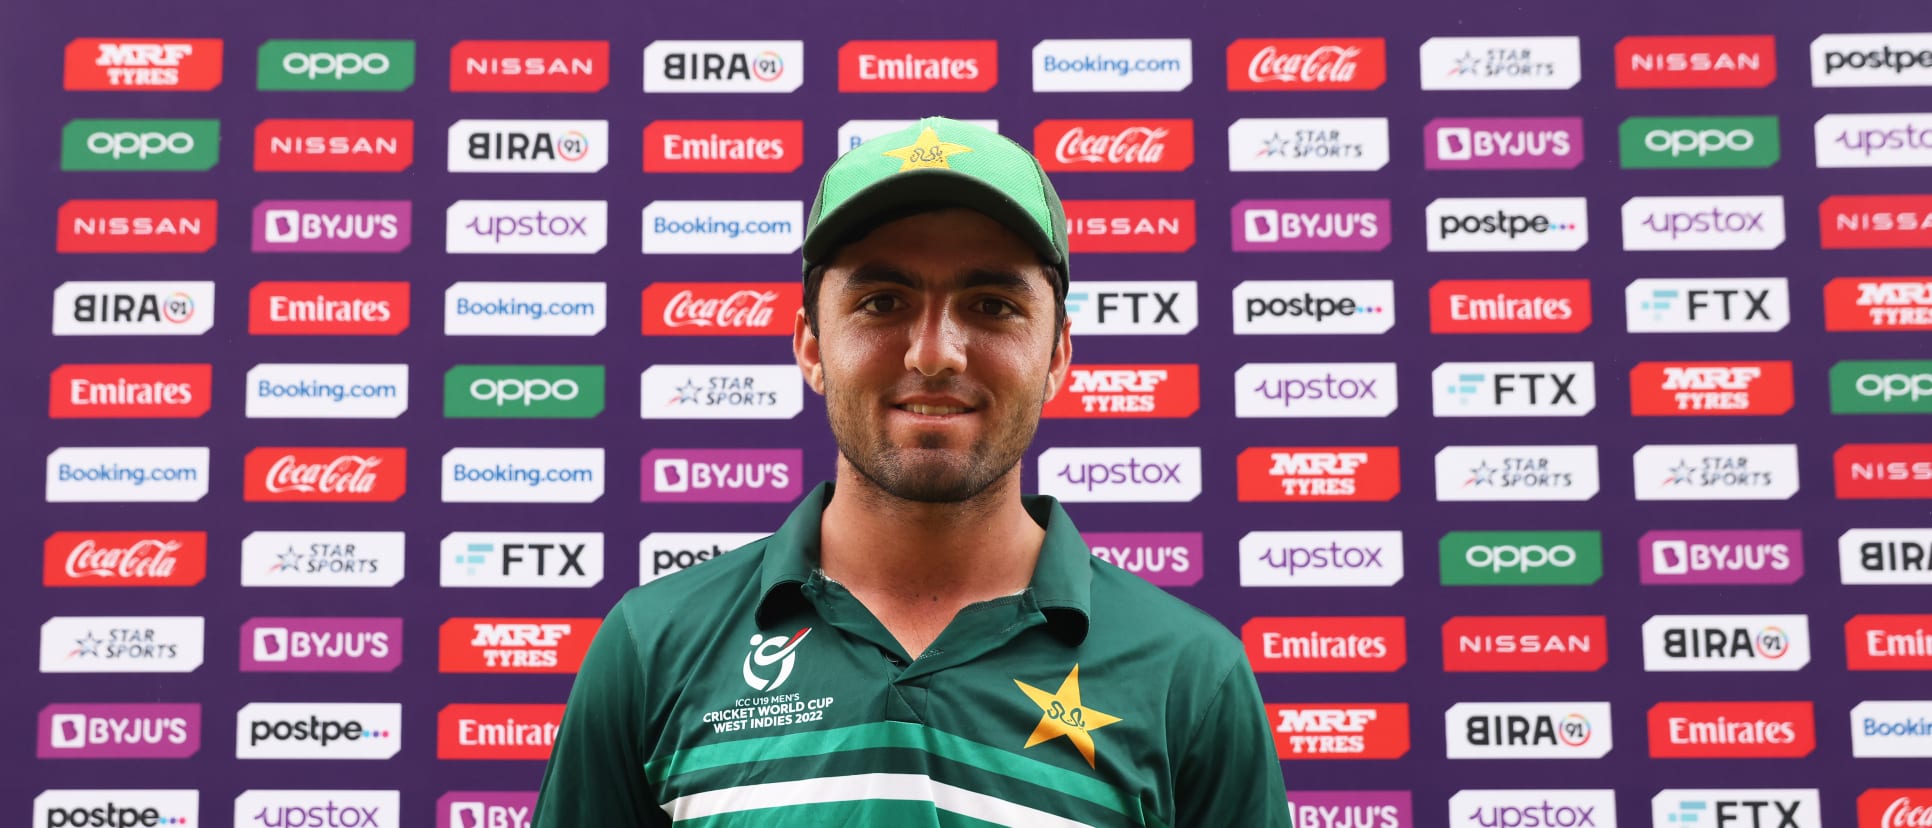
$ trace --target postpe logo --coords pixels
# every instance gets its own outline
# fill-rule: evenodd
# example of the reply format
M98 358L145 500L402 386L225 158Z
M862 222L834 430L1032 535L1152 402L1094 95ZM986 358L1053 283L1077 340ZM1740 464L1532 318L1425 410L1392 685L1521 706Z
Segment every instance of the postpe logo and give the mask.
M458 120L449 127L447 162L449 172L488 173L594 173L606 167L610 147L608 120Z
M803 451L798 449L653 449L641 457L641 501L657 503L722 502L755 503L790 502L799 497L803 476Z
M1888 113L1884 114L1826 114L1813 124L1817 168L1902 168L1932 166L1932 113Z
M1387 118L1245 118L1234 121L1228 128L1229 171L1376 171L1387 166L1390 154Z
M639 541L639 584L647 584L763 538L765 534L740 532L714 533L652 532Z
M1607 663L1607 629L1605 616L1455 616L1442 626L1443 668L1445 672L1595 672Z
M1459 531L1446 533L1439 542L1440 582L1446 586L1581 586L1593 584L1601 579L1603 568L1601 533L1593 531Z
M537 795L536 791L518 792L496 791L452 791L437 799L436 806L437 822L435 828L528 828L535 807Z
M1594 364L1590 362L1522 362L1518 363L1442 363L1431 374L1435 417L1533 417L1584 416L1596 406Z
M1631 117L1619 124L1620 167L1626 169L1757 168L1769 168L1781 159L1781 146L1777 116L1703 116L1699 117Z
M1339 704L1266 704L1265 709L1272 726L1278 758L1285 760L1353 759L1395 759L1406 755L1410 748L1410 728L1409 705L1405 703L1343 703Z
M272 200L259 203L252 212L253 241L250 250L257 253L311 252L320 253L395 253L411 245L411 201L290 201Z
M1340 532L1250 532L1239 541L1240 579L1242 586L1271 587L1300 587L1393 586L1405 576L1402 536L1399 531L1344 531Z
M1192 82L1192 40L1182 39L1051 39L1039 41L1032 49L1032 88L1034 92L1174 92L1186 89Z
M212 199L178 200L144 199L71 199L62 203L57 212L56 252L64 254L79 253L205 253L217 242L217 201Z
M1253 447L1246 449L1237 457L1238 499L1243 502L1311 502L1344 501L1385 502L1393 499L1400 491L1399 450L1394 446L1350 447Z
M1642 625L1646 672L1790 671L1802 670L1809 662L1811 652L1808 619L1806 615L1654 615Z
M262 617L248 619L241 627L240 672L350 672L373 673L393 672L402 663L403 620L396 617Z
M1086 532L1081 537L1096 557L1161 587L1184 587L1196 585L1202 577L1204 564L1203 535L1198 532Z
M205 447L60 447L49 453L46 460L46 502L198 502L207 495L209 476L209 449Z
M199 616L54 616L40 626L40 673L191 673L202 665L205 649L205 619Z
M443 760L545 760L549 758L563 715L564 704L450 704L438 711L437 758Z
M1573 88L1582 79L1579 38L1573 37L1434 37L1424 41L1420 48L1421 88L1426 91L1518 90L1561 90Z
M1818 789L1664 789L1650 800L1653 826L1698 825L1713 821L1715 825L1743 828L1823 828Z
M1932 86L1932 33L1885 33L1881 34L1824 34L1809 43L1812 87L1879 87Z
M1699 278L1677 279L1641 278L1631 282L1625 289L1626 329L1632 333L1764 333L1782 330L1791 322L1788 280L1784 278Z
M1839 537L1838 544L1841 582L1847 585L1932 584L1932 529L1861 529L1850 529Z
M1586 501L1595 497L1599 489L1597 446L1511 446L1449 446L1440 450L1434 458L1436 500L1441 501Z
M41 792L33 801L34 820L32 828L144 828L148 826L199 825L199 790L134 789L50 789Z
M1381 251L1389 245L1392 235L1390 202L1385 199L1357 199L1353 200L1306 200L1302 201L1246 200L1236 203L1231 211L1231 223L1235 228L1232 243L1236 252L1310 252Z
M1673 36L1628 36L1615 43L1616 87L1621 88L1764 88L1776 78L1777 69L1774 37L1769 35L1699 36L1677 35Z
M1380 88L1386 81L1386 41L1382 38L1242 38L1231 42L1226 51L1227 87L1234 91L1360 91Z
M63 63L63 88L70 91L207 91L219 85L222 79L223 40L217 38L155 39L77 38L65 44Z
M1202 483L1201 453L1199 447L1141 447L1085 448L1053 447L1041 452L1037 462L1038 485L1041 492L1068 502L1191 502L1199 496Z
M748 645L751 649L744 658L742 669L743 678L749 687L756 691L775 691L791 677L797 658L797 651L811 630L810 626L799 630L787 637L775 635L752 634Z
M89 282L71 281L62 283L54 292L52 332L57 336L94 335L201 335L212 327L214 312L214 282Z
M1243 281L1233 291L1235 334L1347 334L1370 335L1385 333L1395 325L1394 284L1391 280L1352 280L1348 281Z
M1567 252L1581 249L1590 240L1585 198L1437 198L1424 210L1428 224L1427 249L1431 252Z
M219 121L212 119L74 119L62 127L60 168L65 171L205 171L217 164L219 156Z
M438 673L575 674L591 642L601 625L600 618L491 618L457 617L444 622L439 629Z
M1794 399L1792 366L1789 361L1760 362L1639 362L1630 371L1631 411L1635 416L1778 416L1790 411Z
M601 532L453 532L443 538L440 545L440 585L444 587L473 588L586 588L600 583L604 576L604 540Z
M385 588L397 584L404 575L405 533L345 531L280 532L257 531L244 537L241 544L241 582L244 587L342 587Z
M1647 585L1782 585L1796 583L1804 574L1802 533L1797 530L1653 530L1638 539L1640 581Z
M1167 199L1163 200L1069 200L1062 202L1067 222L1067 242L1069 251L1076 253L1179 253L1192 249L1196 242L1196 205L1193 200Z
M1235 372L1236 417L1241 418L1275 418L1388 417L1397 407L1396 363L1246 363Z
M1612 749L1611 705L1607 702L1505 702L1491 703L1461 702L1448 708L1444 714L1448 759L1600 759Z
M400 172L414 164L414 121L406 119L267 119L258 124L254 132L254 170L258 172Z
M603 90L608 84L610 72L609 42L601 40L462 40L452 46L450 56L450 92L591 93Z
M59 704L47 705L38 712L36 757L40 759L178 759L191 757L199 751L201 737L201 705L196 703L134 704Z
M1449 800L1450 828L1617 828L1615 790L1603 789L1578 790L1536 789L1532 790L1459 790Z
M1350 616L1346 617L1256 617L1243 624L1241 634L1250 662L1257 672L1322 672L1385 673L1400 670L1407 662L1406 620L1400 616Z
M1830 331L1871 331L1932 330L1932 277L1839 277L1828 282L1825 288L1826 329Z
M1581 117L1561 118L1437 118L1424 125L1424 168L1437 170L1538 169L1575 169L1584 159L1583 125Z
M1796 494L1799 484L1796 444L1733 444L1729 445L1645 445L1633 455L1634 483L1637 500L1788 500Z
M1815 748L1813 705L1811 701L1728 702L1661 702L1650 707L1647 716L1650 758L1797 758L1809 755Z
M236 713L236 759L346 759L383 760L391 758L401 749L402 705L394 703L294 704L254 702L243 706Z
M1582 279L1551 279L1511 280L1442 280L1430 288L1430 330L1438 334L1492 334L1576 333L1588 328L1593 320L1589 281Z
M441 501L449 503L594 503L605 494L605 450L601 448L487 448L460 447L451 449L443 455L441 465Z
M399 92L410 88L415 80L416 57L415 42L410 40L298 40L272 39L263 42L258 51L256 88L260 91L320 91Z
M1190 364L1167 365L1084 365L1071 367L1053 399L1046 403L1042 415L1046 418L1184 418L1195 414L1199 404L1198 366Z
M395 790L277 790L251 789L243 792L235 799L233 825L237 828L292 828L296 826L311 826L315 828L395 828L401 824L400 792ZM474 828L514 828L510 826L477 826Z
M469 254L594 254L605 248L608 229L607 201L505 201L459 200L446 209L446 252Z

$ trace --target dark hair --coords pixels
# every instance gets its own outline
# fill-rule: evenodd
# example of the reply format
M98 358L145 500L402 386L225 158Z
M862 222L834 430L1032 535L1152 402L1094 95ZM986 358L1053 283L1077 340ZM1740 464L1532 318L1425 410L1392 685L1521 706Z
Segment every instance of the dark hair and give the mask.
M805 274L802 301L809 328L815 338L819 335L818 317L816 304L826 267L823 263L812 266ZM1042 261L1040 265L1048 270L1055 301L1054 346L1056 350L1060 329L1066 320L1066 283L1060 279L1054 266Z

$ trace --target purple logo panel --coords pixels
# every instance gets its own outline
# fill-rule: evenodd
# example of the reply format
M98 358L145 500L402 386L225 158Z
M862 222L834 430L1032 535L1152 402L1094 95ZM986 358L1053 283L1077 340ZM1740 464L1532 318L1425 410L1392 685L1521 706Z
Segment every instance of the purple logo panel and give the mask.
M1331 200L1246 200L1236 203L1231 212L1232 248L1240 252L1369 252L1384 250L1391 241L1391 205L1387 199L1335 199Z
M482 791L450 791L436 801L436 828L519 828L530 825L537 796L536 792Z
M1718 585L1784 585L1794 583L1802 577L1804 569L1802 535L1799 530L1701 530L1689 531L1655 530L1639 538L1640 581L1645 584Z
M734 502L789 503L801 497L802 451L797 449L656 449L641 458L641 502Z
M391 672L400 665L402 656L402 618L320 618L251 618L241 627L240 670L246 672Z
M1291 791L1287 793L1294 827L1299 828L1353 828L1357 826L1372 826L1376 828L1413 828L1412 794L1408 791Z
M186 703L160 703L156 704L52 704L39 711L36 746L37 757L44 759L178 759L193 756L199 749L201 738L201 705Z
M252 212L252 251L259 253L292 252L311 253L393 253L406 249L411 244L411 201L275 201L259 203Z
M1162 587L1179 587L1194 586L1203 577L1203 533L1173 532L1148 533L1130 532L1095 532L1081 534L1095 556Z
M1437 118L1424 126L1424 160L1426 170L1486 170L1575 169L1584 158L1582 118L1559 117L1555 118Z

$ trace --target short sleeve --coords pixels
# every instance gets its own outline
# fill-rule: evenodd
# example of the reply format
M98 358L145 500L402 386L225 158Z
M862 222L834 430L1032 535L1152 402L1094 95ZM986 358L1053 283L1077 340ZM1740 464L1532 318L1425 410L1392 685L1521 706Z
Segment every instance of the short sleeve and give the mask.
M1257 828L1293 828L1281 768L1258 686L1244 659L1230 667L1217 690L1207 702L1194 735L1187 742L1176 768L1175 793L1177 828L1200 826L1253 826Z
M669 826L669 816L659 807L644 778L642 747L650 741L643 732L644 674L624 608L621 602L605 619L587 651L566 704L565 712L540 786L532 824L533 828Z

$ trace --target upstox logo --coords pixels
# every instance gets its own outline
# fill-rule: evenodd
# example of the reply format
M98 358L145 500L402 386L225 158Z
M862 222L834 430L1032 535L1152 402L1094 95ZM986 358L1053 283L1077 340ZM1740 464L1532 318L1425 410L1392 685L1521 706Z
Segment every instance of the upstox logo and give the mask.
M592 418L603 412L605 400L605 368L599 365L457 365L444 375L444 416L448 418Z
M1767 168L1777 163L1781 153L1777 116L1729 116L1725 117L1633 117L1622 122L1618 130L1621 168L1628 169Z
M264 41L258 52L257 89L261 91L325 91L398 92L412 87L415 75L415 42L408 40L277 40Z
M1830 371L1831 409L1834 414L1932 414L1932 361L1844 361L1834 364Z
M219 155L219 121L212 119L161 120L157 119L75 119L62 128L61 151L61 169L65 171L206 171L217 163Z
M1685 250L1772 250L1782 245L1786 239L1783 196L1753 196L1634 197L1622 204L1623 249L1632 251Z
M1597 583L1604 573L1601 534L1595 531L1461 531L1444 534L1439 544L1440 580L1444 586L1583 586Z

